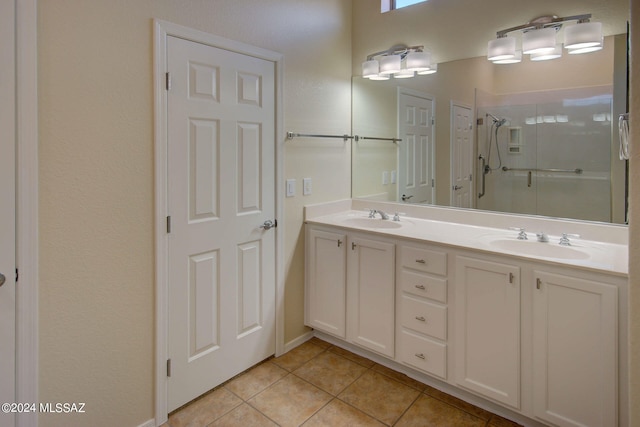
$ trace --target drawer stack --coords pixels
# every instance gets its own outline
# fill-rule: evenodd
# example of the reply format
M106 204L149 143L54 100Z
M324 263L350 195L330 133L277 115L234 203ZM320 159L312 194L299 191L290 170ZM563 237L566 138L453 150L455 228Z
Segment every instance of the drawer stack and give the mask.
M398 361L407 365L443 379L447 377L446 355L447 339L447 253L424 246L400 245L398 249L398 268L397 305L396 309L398 330L397 349Z

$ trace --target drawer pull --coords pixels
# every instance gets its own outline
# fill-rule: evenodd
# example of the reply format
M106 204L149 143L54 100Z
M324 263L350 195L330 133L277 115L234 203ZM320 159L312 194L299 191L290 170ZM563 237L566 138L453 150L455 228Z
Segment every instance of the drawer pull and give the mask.
M421 285L415 285L415 288L422 290L426 290L426 287L425 286L420 284Z
M422 353L416 353L415 356L416 357L420 359L425 360L426 358L424 354Z
M426 322L426 321L425 317L421 316L416 316L415 319L422 322Z
M426 261L423 259L416 259L415 262L418 263L422 264L426 264Z

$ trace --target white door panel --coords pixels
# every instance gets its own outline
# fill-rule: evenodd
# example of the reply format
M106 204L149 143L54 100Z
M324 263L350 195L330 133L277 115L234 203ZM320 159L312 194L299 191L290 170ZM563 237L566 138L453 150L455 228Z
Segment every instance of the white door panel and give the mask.
M401 139L399 154L398 194L407 196L411 202L426 203L434 203L435 157L434 130L432 122L434 109L433 100L426 95L399 92L399 135Z
M167 46L171 88L168 94L168 210L171 217L171 232L169 236L168 349L172 372L168 384L168 407L171 411L267 357L275 353L275 231L259 227L267 220L273 220L275 213L275 161L274 157L275 107L274 63L260 59L169 36Z
M0 403L15 403L15 319L16 315L15 260L15 133L15 23L14 1L2 1L0 5L0 63L2 67L0 74L0 196L1 200L0 207L0 272L3 276L4 282L0 287ZM15 414L0 413L0 427L13 427L15 422Z
M473 199L473 162L472 113L470 108L457 105L452 105L452 137L451 141L452 145L451 158L452 184L451 205L458 207L472 207Z

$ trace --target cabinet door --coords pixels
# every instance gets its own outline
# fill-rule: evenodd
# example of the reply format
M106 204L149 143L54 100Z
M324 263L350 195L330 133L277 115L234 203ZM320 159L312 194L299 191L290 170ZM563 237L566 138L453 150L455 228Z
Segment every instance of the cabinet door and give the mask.
M349 243L348 258L348 288L347 292L348 310L348 340L362 346L392 358L394 357L395 275L395 246L389 243L361 238L352 238Z
M519 268L515 266L458 256L456 260L455 293L455 341L456 345L455 372L456 382L463 387L516 409L520 408L520 285Z
M559 426L612 426L617 425L617 320L617 286L560 275L535 271L536 285L533 300L534 371L533 375L534 407L534 416Z
M308 234L307 251L308 262L306 304L307 302L306 323L309 326L344 339L346 334L346 235L338 233L310 229Z

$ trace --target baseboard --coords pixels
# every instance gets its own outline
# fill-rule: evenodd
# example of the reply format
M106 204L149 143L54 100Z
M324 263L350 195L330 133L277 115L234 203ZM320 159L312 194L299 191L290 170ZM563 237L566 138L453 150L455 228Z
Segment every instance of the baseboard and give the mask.
M155 419L151 419L139 425L138 427L156 427Z
M310 339L314 336L314 331L312 330L284 344L284 353L285 353L297 347Z

